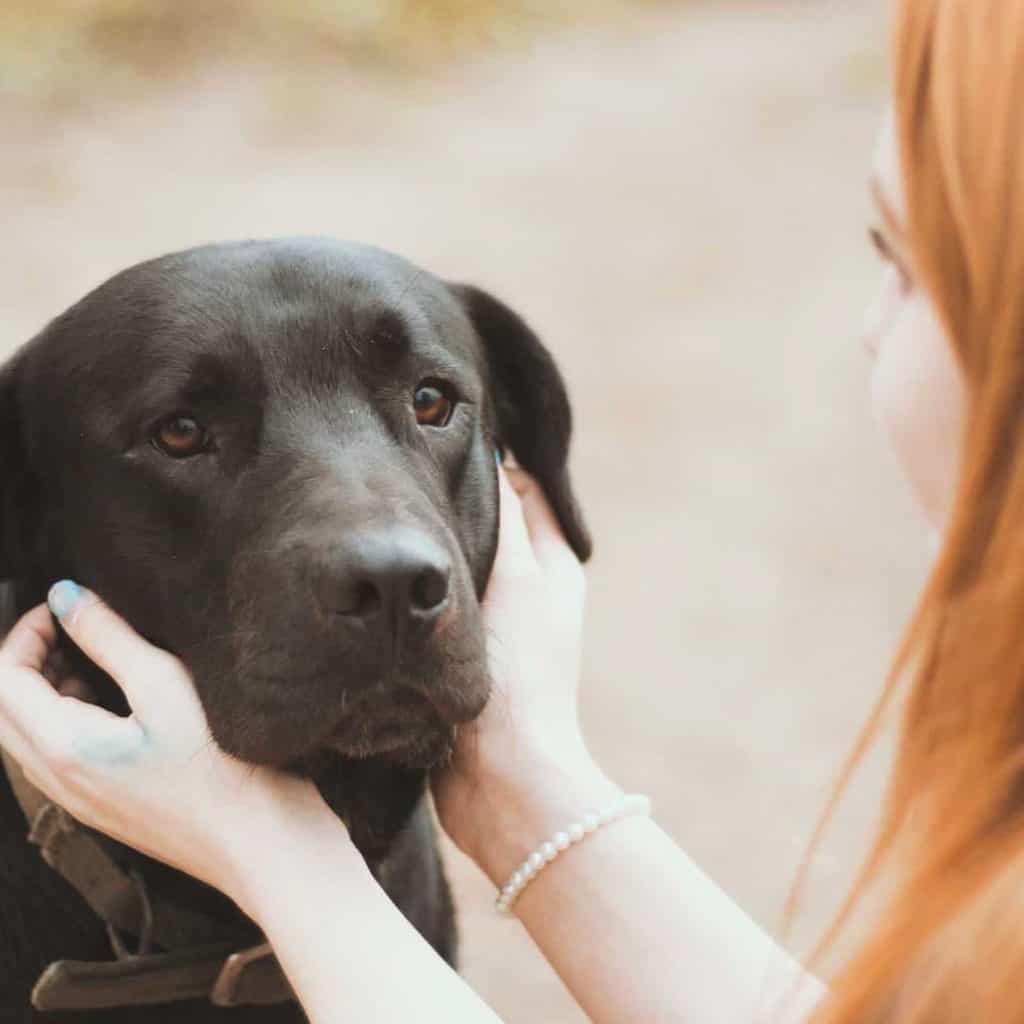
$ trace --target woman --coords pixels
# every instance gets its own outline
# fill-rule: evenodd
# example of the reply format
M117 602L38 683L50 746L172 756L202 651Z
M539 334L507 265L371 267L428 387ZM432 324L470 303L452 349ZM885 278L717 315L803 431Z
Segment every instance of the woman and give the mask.
M885 286L868 330L874 401L942 548L886 690L911 677L900 751L876 845L850 902L887 869L889 899L878 926L827 993L733 905L646 815L632 814L597 829L527 878L515 872L524 855L594 808L616 806L622 793L589 757L576 715L583 577L534 483L515 471L502 474L502 530L495 572L485 602L497 696L434 789L442 825L499 887L515 879L507 901L593 1021L813 1020L818 1022L1024 1020L1024 910L1024 829L1022 792L1024 689L1024 115L1024 0L902 0L896 28L895 113L883 125L872 186L878 217L871 234L887 265ZM406 924L368 874L342 826L309 783L237 764L206 742L206 723L181 664L143 641L97 599L64 582L51 593L51 606L72 638L123 686L135 716L122 720L53 692L39 672L54 636L46 609L32 611L10 634L0 654L0 741L50 796L90 823L220 888L263 926L312 1021L422 1019L424 1005L440 1020L486 1021L495 1017ZM357 939L329 908L341 904L362 922ZM400 990L388 983L397 963L406 981Z

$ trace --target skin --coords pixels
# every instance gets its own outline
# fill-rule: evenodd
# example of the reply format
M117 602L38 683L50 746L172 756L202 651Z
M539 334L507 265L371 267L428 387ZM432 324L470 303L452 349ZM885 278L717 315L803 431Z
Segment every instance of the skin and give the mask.
M960 442L965 426L965 391L953 350L946 340L932 301L916 282L903 227L906 217L893 115L886 114L879 134L869 190L873 208L869 235L882 260L883 272L878 294L865 318L864 343L872 364L871 397L876 418L883 427L923 513L932 529L940 534L947 519L956 485Z
M56 636L46 609L38 608L22 619L0 650L0 739L42 789L81 819L221 889L263 926L312 1021L408 1020L425 1005L444 1006L446 1020L491 1021L495 1016L408 926L372 880L345 831L310 784L269 769L244 767L210 743L207 725L185 670L173 657L143 642L95 596L85 593L67 607L56 595L63 628L125 691L134 715L121 720L54 690L41 673ZM804 1020L823 991L648 818L632 817L601 830L545 868L525 890L514 911L593 1021L666 1021ZM579 728L577 703L584 594L584 577L537 485L513 469L501 473L502 529L495 568L483 607L495 694L476 727L461 738L451 767L433 781L439 818L451 837L499 887L536 843L622 793L591 758ZM941 532L953 494L964 411L963 385L931 304L917 286L907 257L892 118L881 130L871 188L875 209L872 235L884 261L883 281L864 336L872 362L872 402L931 527ZM400 964L403 986L389 983Z

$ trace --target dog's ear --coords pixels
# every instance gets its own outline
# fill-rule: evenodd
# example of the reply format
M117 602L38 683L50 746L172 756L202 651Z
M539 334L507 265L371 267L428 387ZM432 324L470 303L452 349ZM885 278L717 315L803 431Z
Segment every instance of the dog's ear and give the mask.
M20 371L20 359L16 357L0 367L0 581L11 579L19 575L27 565L31 544L31 533L38 524L39 506L37 484L28 466L18 399L18 382Z
M571 408L565 384L552 356L537 336L518 314L488 293L471 285L453 284L451 288L467 312L485 349L491 377L497 416L498 443L511 451L517 462L540 482L573 551L584 562L591 556L592 544L572 489L568 466L568 457L572 428Z

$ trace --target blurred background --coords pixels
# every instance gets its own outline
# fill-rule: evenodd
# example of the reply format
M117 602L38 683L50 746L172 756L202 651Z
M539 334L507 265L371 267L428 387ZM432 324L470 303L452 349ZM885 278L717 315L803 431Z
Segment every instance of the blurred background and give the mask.
M229 238L315 233L365 240L403 253L439 274L485 285L527 316L559 357L579 416L574 470L598 545L591 580L583 715L594 750L617 779L652 796L659 822L767 928L781 935L782 904L833 779L877 689L927 563L924 530L871 418L859 324L878 272L864 239L868 207L864 184L886 87L886 5L879 0L732 0L649 3L607 0L292 0L4 0L0 12L0 223L0 303L5 353L114 270L168 250ZM448 851L462 914L464 974L508 1022L577 1022L583 1019L517 926L494 915L490 886L453 851ZM884 744L868 761L812 867L804 909L784 940L804 951L833 911L867 839L888 754Z

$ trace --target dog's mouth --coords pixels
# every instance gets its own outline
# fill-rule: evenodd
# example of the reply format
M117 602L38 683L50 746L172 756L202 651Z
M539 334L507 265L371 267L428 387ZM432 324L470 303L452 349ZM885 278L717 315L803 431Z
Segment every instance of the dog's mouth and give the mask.
M346 757L363 758L387 754L403 759L437 758L451 746L455 732L454 726L439 715L433 704L415 690L402 688L374 701L359 701L348 706L344 717L335 727L327 741L330 748Z

